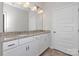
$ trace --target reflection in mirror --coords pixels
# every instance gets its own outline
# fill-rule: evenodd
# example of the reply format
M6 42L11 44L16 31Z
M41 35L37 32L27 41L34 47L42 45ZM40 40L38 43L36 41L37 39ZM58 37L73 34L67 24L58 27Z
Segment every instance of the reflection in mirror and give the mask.
M7 15L6 11L3 10L3 32L7 32Z
M30 11L29 14L29 28L30 32L32 30L42 30L43 28L43 16L36 13L32 11Z
M10 2L9 4L4 3L3 8L4 12L3 10L4 24L4 30L2 31L7 32L18 32L25 31L38 30L42 30L43 28L43 15L37 13L33 11L28 8L25 8L24 6L24 8L20 5L17 6L16 4L18 4L18 1L15 5L15 3L11 3L13 4L12 6Z
M7 32L12 32L23 31L27 31L28 29L28 12L25 10L11 6L7 4L4 4L4 12L3 10L4 18L4 31Z

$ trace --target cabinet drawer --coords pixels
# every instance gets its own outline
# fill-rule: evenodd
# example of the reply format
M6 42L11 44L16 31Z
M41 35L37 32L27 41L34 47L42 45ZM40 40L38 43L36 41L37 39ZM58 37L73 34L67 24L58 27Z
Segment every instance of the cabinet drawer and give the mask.
M31 41L35 39L32 37L28 37L26 38L19 39L19 45L21 45Z
M3 50L5 50L13 48L18 46L18 40L13 40L15 41L4 42L3 45Z

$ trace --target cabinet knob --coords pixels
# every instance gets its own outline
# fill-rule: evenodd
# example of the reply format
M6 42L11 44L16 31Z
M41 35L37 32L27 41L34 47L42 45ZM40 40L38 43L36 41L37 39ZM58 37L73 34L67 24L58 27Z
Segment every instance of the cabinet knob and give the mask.
M26 51L29 50L29 46L30 45L26 46Z
M29 44L28 46L28 51L29 49Z
M26 52L27 50L27 45L26 47Z

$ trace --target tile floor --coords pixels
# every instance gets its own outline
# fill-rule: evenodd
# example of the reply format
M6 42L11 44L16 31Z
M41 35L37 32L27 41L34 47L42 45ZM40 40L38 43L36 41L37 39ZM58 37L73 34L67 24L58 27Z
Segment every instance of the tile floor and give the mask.
M55 49L52 49L48 48L45 52L40 55L41 56L70 56L66 54Z

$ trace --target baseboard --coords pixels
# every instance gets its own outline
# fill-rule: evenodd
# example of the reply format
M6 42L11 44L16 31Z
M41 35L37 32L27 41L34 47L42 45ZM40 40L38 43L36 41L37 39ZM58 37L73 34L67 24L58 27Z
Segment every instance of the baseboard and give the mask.
M69 56L73 56L72 55L64 52L57 49L54 49L61 52Z

